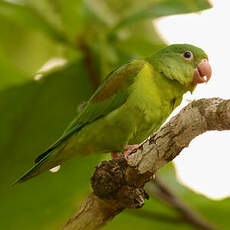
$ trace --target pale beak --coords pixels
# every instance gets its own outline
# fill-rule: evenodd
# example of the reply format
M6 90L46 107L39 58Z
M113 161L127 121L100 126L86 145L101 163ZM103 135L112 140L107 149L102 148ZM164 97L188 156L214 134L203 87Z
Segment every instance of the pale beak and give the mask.
M202 83L208 82L210 79L212 74L212 70L210 65L207 59L202 59L200 63L197 66L194 71L194 75L193 82L197 84Z

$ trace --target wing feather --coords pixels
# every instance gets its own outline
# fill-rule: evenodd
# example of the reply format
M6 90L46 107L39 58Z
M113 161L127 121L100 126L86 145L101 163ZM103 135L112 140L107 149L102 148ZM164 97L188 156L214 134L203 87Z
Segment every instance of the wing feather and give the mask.
M127 99L130 92L129 88L135 80L135 79L138 74L143 68L146 62L143 60L135 60L122 66L114 71L110 73L101 85L95 92L91 97L87 103L84 108L79 114L72 122L61 137L51 146L43 153L36 158L35 163L39 162L42 159L49 154L58 146L70 136L74 133L81 130L84 126L106 115L112 111L120 107Z
M62 162L62 160L56 161L55 159L51 160L51 157L55 155L62 147L64 143L70 136L79 131L85 126L90 123L104 116L117 109L125 103L131 91L131 86L135 80L135 79L144 67L146 63L144 60L135 60L131 62L122 66L114 71L110 73L101 85L95 92L89 100L83 109L78 115L72 122L61 137L43 153L36 158L35 162L36 164L20 178L14 183L20 183L33 177L39 174L45 170L54 167Z

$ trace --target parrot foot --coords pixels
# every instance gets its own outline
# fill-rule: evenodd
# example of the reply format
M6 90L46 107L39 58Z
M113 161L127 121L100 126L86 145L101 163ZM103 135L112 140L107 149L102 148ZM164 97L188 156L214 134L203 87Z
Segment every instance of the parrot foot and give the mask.
M111 152L111 155L112 159L116 160L114 159L120 159L124 157L124 155L122 153L118 152Z
M139 146L138 144L133 144L135 145L129 145L125 146L124 151L124 155L125 159L129 159L128 158L134 150L137 150Z
M140 146L137 144L133 144L135 145L128 145L124 147L124 154L123 154L119 152L111 152L111 155L112 159L118 159L125 158L127 160L128 158L134 150L135 150Z

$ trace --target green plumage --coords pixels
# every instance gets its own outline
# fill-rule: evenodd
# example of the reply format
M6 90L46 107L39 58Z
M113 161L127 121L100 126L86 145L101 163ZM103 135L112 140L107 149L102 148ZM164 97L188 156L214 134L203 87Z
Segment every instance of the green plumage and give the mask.
M67 160L79 155L103 153L115 151L122 152L126 145L138 144L145 140L150 134L157 130L170 114L180 103L185 92L190 91L192 92L195 87L193 80L194 69L201 59L208 57L201 49L191 45L183 44L179 44L166 47L159 51L151 57L144 59L134 60L111 72L101 85L91 97L84 108L73 121L59 140L45 152L37 158L35 166L22 176L17 182L22 182L62 163ZM182 54L187 51L193 52L193 60L186 60Z

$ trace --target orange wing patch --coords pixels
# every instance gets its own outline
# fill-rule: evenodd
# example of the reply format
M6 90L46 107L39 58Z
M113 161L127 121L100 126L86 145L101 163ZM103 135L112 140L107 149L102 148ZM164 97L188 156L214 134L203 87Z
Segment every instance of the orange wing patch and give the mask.
M121 90L129 86L134 81L135 77L142 68L143 67L143 63L141 63L137 65L133 65L133 63L129 63L131 64L127 64L127 66L124 66L113 73L112 74L111 78L104 86L95 96L92 100L92 103L96 103L104 100L112 96L117 93Z

